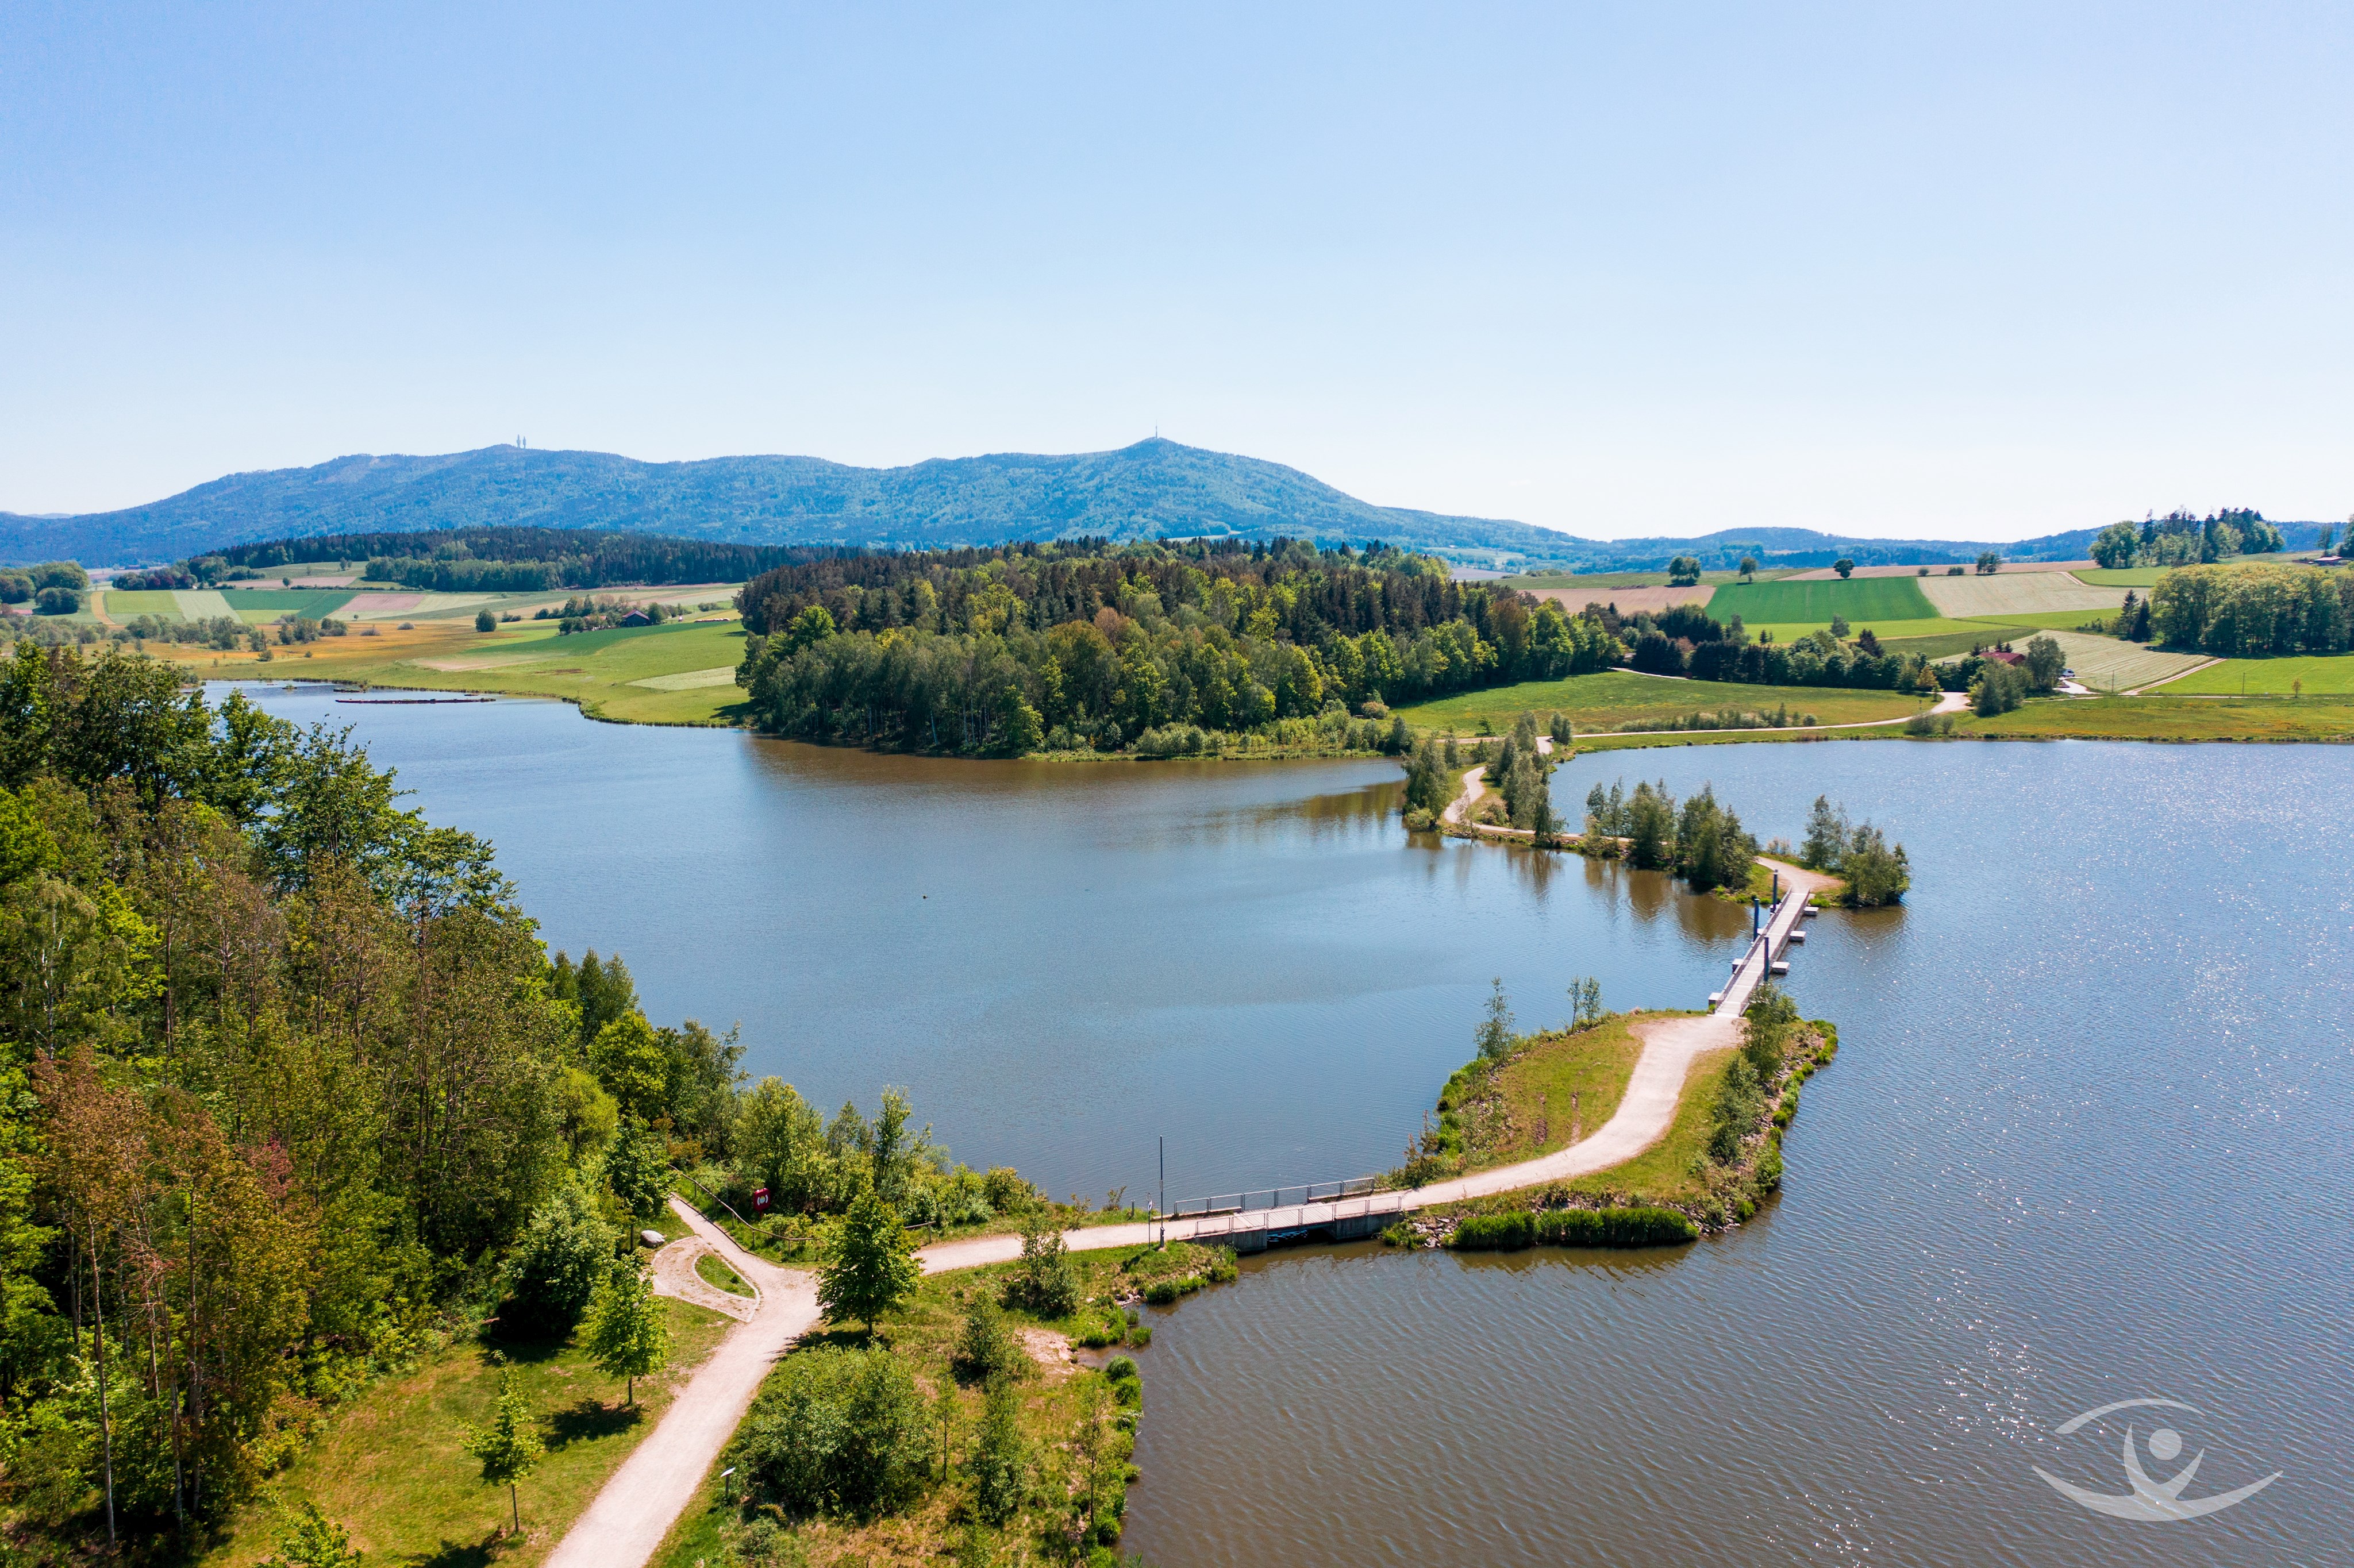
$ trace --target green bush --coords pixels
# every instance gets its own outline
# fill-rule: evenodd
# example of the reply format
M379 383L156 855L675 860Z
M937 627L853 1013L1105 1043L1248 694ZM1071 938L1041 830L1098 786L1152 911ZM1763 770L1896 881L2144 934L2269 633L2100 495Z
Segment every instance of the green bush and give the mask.
M1536 1238L1536 1216L1524 1211L1506 1213L1469 1216L1458 1224L1449 1245L1457 1250L1521 1250L1534 1245Z
M617 1239L613 1231L599 1217L592 1200L577 1183L567 1182L533 1214L509 1264L507 1279L510 1302L504 1317L516 1327L533 1330L566 1330L579 1319L598 1285L605 1278Z
M1069 1259L1059 1229L1050 1218L1039 1217L1023 1226L1021 1272L1009 1278L1006 1285L1006 1305L1020 1307L1044 1319L1068 1318L1079 1305L1079 1278L1076 1268Z
M920 1494L928 1467L926 1409L907 1363L890 1352L827 1346L787 1355L756 1404L737 1443L737 1457L758 1499L775 1502L790 1515L842 1514L863 1518L895 1511Z
M1460 1222L1449 1244L1456 1250L1519 1250L1538 1245L1605 1248L1628 1248L1676 1245L1696 1240L1700 1233L1693 1222L1677 1211L1662 1207L1641 1206L1596 1210L1574 1209L1476 1215Z
M960 1381L971 1383L997 1376L1019 1377L1029 1369L1029 1358L1005 1323L999 1303L984 1291L977 1292L968 1306L964 1324L950 1358L952 1371Z

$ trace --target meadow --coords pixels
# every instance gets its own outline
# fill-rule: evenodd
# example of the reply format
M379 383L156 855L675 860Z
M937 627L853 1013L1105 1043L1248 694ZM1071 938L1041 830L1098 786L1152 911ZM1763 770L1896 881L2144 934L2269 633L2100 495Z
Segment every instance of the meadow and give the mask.
M2335 655L2227 660L2168 684L2167 691L2172 694L2292 696L2299 692L2306 695L2354 695L2354 654Z
M1962 734L2024 738L2141 739L2181 741L2354 741L2354 702L2338 697L2291 701L2274 697L2210 697L2172 695L2172 684L2157 695L2037 699L2010 713L1986 720L1962 715Z

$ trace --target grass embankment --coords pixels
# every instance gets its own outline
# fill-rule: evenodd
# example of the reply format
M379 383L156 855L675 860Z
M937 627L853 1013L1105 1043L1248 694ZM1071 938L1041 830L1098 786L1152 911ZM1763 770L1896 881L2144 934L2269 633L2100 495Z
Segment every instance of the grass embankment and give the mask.
M2301 699L2176 696L2171 684L2161 693L2139 697L2110 697L2034 699L2011 713L1986 719L1962 714L1956 735L1999 737L2117 739L2164 741L2354 741L2354 702L2341 696Z
M1629 1026L1644 1018L1671 1016L1665 1013L1619 1013L1586 1029L1545 1031L1524 1038L1520 1049L1500 1066L1478 1061L1456 1071L1440 1093L1439 1137L1460 1154L1459 1170L1478 1170L1528 1160L1569 1146L1574 1134L1596 1130L1617 1108L1642 1048Z
M268 662L245 650L228 653L151 641L148 652L176 660L205 678L343 682L373 686L557 697L576 702L589 717L658 725L726 725L733 722L742 694L732 679L742 652L742 628L732 619L684 620L642 628L622 628L559 637L552 621L512 623L488 634L473 630L470 618L417 622L405 631L393 625L374 625L304 645L274 649Z
M334 1419L318 1441L270 1487L290 1510L307 1498L344 1526L371 1563L464 1563L525 1568L542 1560L637 1444L651 1432L691 1372L733 1325L725 1316L677 1301L663 1299L673 1344L669 1372L636 1381L637 1407L624 1406L625 1381L601 1373L572 1343L500 1346L538 1416L548 1451L518 1489L525 1534L502 1534L509 1518L507 1491L481 1483L478 1464L461 1450L461 1426L486 1422L501 1372L491 1350L469 1340L431 1352L415 1371L382 1381ZM221 1543L201 1559L214 1568L245 1568L276 1553L284 1527L279 1513L265 1500L239 1510Z
M1043 1319L1014 1307L1005 1308L1006 1323L1025 1343L1032 1363L1018 1383L1021 1427L1039 1462L1021 1515L992 1534L993 1563L1064 1561L1062 1531L1080 1487L1072 1443L1090 1383L1103 1383L1097 1364L1151 1337L1146 1313L1214 1282L1234 1278L1233 1255L1181 1242L1165 1246L1065 1255L1078 1277L1079 1308L1066 1318ZM1023 1266L1017 1263L926 1277L904 1308L879 1325L877 1342L908 1361L931 1415L928 1482L914 1506L879 1519L779 1520L812 1567L944 1562L963 1543L971 1507L971 1487L959 1467L981 1414L982 1390L959 1382L950 1364L970 1300L980 1291L999 1295ZM723 1497L718 1471L736 1466L735 1497L747 1478L741 1458L731 1446L654 1557L655 1568L714 1568L731 1562L740 1528L754 1515ZM828 1345L859 1348L864 1337L854 1326L829 1325L803 1340L771 1375L771 1385L787 1375L792 1358ZM1133 1470L1123 1463L1097 1506L1098 1516L1118 1520ZM938 1401L944 1393L952 1400L944 1480Z
M1472 1216L1582 1208L1603 1210L1670 1210L1687 1218L1698 1231L1713 1231L1747 1219L1781 1181L1780 1137L1797 1113L1800 1086L1837 1054L1837 1030L1826 1021L1801 1024L1787 1056L1785 1075L1766 1099L1760 1126L1726 1161L1712 1158L1719 1104L1736 1051L1729 1048L1696 1057L1688 1070L1673 1120L1664 1136L1633 1159L1609 1169L1528 1191L1432 1208L1389 1234L1387 1240L1445 1245L1462 1219Z
M1919 710L1922 702L1913 694L1836 688L1760 685L1664 678L1623 671L1608 671L1555 681L1525 683L1468 693L1400 710L1416 730L1453 730L1469 738L1484 720L1499 735L1508 732L1522 713L1534 713L1542 723L1555 711L1570 719L1581 747L1628 723L1669 724L1696 712L1770 710L1785 705L1794 713L1812 712L1823 725L1903 718Z

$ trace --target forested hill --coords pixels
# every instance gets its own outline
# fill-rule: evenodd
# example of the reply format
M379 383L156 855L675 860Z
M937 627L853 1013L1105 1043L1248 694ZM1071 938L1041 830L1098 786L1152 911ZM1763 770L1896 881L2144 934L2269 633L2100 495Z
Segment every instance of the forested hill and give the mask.
M610 454L498 447L444 456L350 456L312 468L234 474L154 503L105 514L39 518L0 513L0 558L69 558L106 565L164 562L254 540L504 524L596 528L753 545L857 545L923 549L1090 535L1119 540L1185 535L1300 535L1356 542L1378 538L1415 547L1510 551L1532 559L1556 560L1584 542L1527 524L1370 505L1284 465L1153 440L1113 451L1066 455L1000 454L883 469L856 468L804 456L745 456L673 463L649 463Z
M235 474L149 504L101 514L46 517L0 513L0 561L78 560L90 566L154 565L261 540L502 526L606 530L740 545L944 548L1088 535L1118 541L1179 536L1303 537L1329 544L1379 540L1476 565L1595 570L1661 568L1679 554L1728 568L1746 553L1770 567L1824 567L1844 555L1864 565L1964 562L1994 546L2014 560L2081 557L2094 532L2089 528L2007 546L1978 541L1864 539L1800 529L1734 527L1696 538L1588 539L1526 524L1372 505L1282 464L1152 439L1114 451L1058 455L999 454L869 470L800 456L745 456L659 464L604 453L499 447L441 456L348 456L313 467Z

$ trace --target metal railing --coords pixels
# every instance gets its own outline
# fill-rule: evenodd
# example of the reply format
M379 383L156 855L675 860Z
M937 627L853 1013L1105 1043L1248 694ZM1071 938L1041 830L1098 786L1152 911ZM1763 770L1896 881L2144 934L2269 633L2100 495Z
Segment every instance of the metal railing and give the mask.
M1369 1194L1376 1190L1379 1178L1371 1175L1341 1181L1299 1184L1241 1192L1179 1200L1166 1212L1170 1218L1242 1213L1328 1202Z

